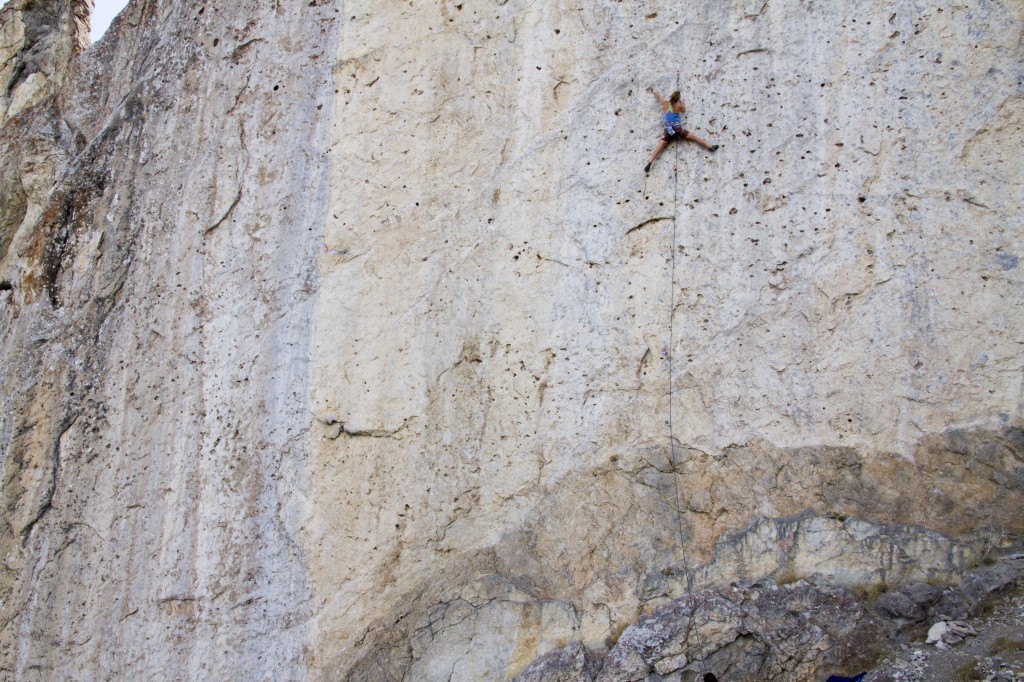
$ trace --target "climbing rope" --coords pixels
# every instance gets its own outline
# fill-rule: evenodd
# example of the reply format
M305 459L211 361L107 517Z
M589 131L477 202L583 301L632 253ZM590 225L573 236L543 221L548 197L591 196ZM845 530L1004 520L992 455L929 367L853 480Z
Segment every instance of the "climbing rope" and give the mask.
M679 483L679 473L676 458L676 440L674 434L674 380L673 357L675 317L676 264L678 233L678 186L679 144L674 145L672 239L671 247L669 333L666 355L668 367L668 433L671 468L673 473L674 497L679 545L682 554L681 561L686 581L686 593L690 606L688 632L692 633L699 655L703 649L699 630L693 626L696 609L693 598L693 578L685 551L682 518L682 501ZM724 460L751 483L751 491L759 487L751 475L736 463L725 456ZM764 639L768 647L768 653L765 663L771 660L777 647L765 633ZM676 90L679 90L679 73L677 69ZM740 608L749 619L750 615L744 607ZM646 197L646 176L643 193Z
M681 494L679 486L679 476L676 459L673 412L673 381L674 377L673 366L676 272L676 265L678 210L678 185L679 143L674 146L673 187L673 202L670 283L669 339L666 353L668 368L668 421L670 462L673 478L679 548L682 553L682 566L685 576L687 597L690 607L688 631L693 633L698 655L703 649L698 628L694 628L694 618L696 610L692 592L693 577L688 564L684 543L682 516ZM677 69L676 90L679 90L679 72Z
M673 415L673 358L675 306L674 299L676 283L675 278L678 211L678 178L679 144L674 144L673 186L673 203L671 253L670 284L669 334L667 354L668 370L668 421L670 458L673 472L676 473L675 445ZM679 542L681 550L684 542L682 524L681 500L678 480L678 476L673 475ZM677 69L676 90L679 86L679 73ZM684 554L684 569L685 567L685 552Z

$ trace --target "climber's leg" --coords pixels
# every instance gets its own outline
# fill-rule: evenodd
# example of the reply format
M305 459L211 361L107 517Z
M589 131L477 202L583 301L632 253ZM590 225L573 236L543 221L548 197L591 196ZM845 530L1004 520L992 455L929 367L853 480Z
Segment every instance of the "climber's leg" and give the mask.
M717 145L712 145L707 142L701 138L688 131L684 132L684 139L693 141L704 147L706 149L713 152L720 147Z
M649 172L651 165L660 153L668 144L668 140L663 137L659 142L659 143L652 154L645 168L645 172Z

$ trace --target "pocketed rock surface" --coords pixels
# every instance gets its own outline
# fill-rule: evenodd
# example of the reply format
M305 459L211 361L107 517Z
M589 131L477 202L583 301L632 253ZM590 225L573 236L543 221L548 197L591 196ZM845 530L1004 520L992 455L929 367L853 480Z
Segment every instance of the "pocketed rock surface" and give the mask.
M0 549L0 676L16 679L510 680L547 655L597 668L596 653L669 608L756 631L740 604L778 612L784 624L818 623L815 637L777 636L759 643L708 630L739 671L758 656L777 679L807 679L831 659L824 655L878 615L850 596L878 586L956 584L978 561L1015 543L1024 527L1023 232L1024 10L1013 0L951 6L860 0L840 6L794 0L596 1L297 2L132 0L99 43L87 46L88 0L12 0L0 10ZM721 148L712 154L691 143L674 143L643 173L661 130L653 89L684 94L684 127ZM865 615L854 623L816 621L815 611L850 607ZM675 656L714 655L690 651L685 628L664 640ZM907 616L923 606L907 596L888 605Z

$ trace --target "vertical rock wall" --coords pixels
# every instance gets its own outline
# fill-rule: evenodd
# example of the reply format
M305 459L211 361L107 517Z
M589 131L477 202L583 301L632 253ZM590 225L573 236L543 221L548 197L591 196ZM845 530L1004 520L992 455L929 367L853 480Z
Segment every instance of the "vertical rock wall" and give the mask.
M80 51L84 2L13 2L0 13L4 125L0 148L0 433L3 485L0 669L13 679L510 679L538 656L576 641L598 648L652 605L700 587L789 573L830 584L956 577L977 548L1009 541L1022 530L1021 280L1022 7L994 0L972 7L862 0L839 7L806 1L648 2L187 2L133 0L100 44ZM712 155L691 142L669 146L646 176L641 170L660 133L652 86L665 96L678 85L689 107L683 125L722 148Z
M310 334L327 187L324 159L338 21L335 7L305 3L287 10L268 3L196 3L132 1L102 41L76 58L66 87L8 121L3 134L4 168L20 176L26 207L3 257L2 343L4 506L1 667L8 679L296 679L306 676L310 584L294 534L306 489ZM16 3L3 10L4 25L33 18Z
M327 219L313 358L318 429L313 574L330 597L319 617L327 642L363 642L363 623L394 602L378 623L388 654L368 654L366 678L474 679L493 666L515 671L523 657L561 638L598 643L634 616L647 582L664 567L704 561L718 536L759 514L774 517L807 509L961 533L985 525L1020 528L1020 332L1021 162L996 150L1020 145L1020 7L994 2L976 9L862 2L845 5L758 1L728 3L523 3L350 4L338 67L330 215ZM684 125L722 148L712 155L692 143L670 147L646 177L640 170L657 139L659 110L649 86L666 95L679 85L689 106ZM732 577L759 577L756 555L740 561ZM553 600L572 608L536 613L535 600Z

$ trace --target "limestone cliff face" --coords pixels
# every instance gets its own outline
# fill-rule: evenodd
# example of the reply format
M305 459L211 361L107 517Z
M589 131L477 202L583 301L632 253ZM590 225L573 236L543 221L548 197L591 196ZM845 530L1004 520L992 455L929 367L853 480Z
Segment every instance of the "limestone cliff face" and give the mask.
M699 589L790 574L836 587L899 580L955 580L978 552L1013 540L1024 528L1022 234L1024 7L1011 0L941 8L918 2L825 4L787 0L600 2L491 0L415 3L133 0L100 44L82 49L81 26L90 2L21 1L0 11L3 134L0 138L0 440L4 449L0 669L15 679L250 679L509 680L541 655L576 643L599 649L642 613ZM693 143L673 144L643 173L659 133L659 106L648 88L683 91L686 128L722 147L712 155ZM816 674L844 652L800 653L794 679Z
M4 504L1 666L17 679L292 679L307 676L309 630L315 603L293 523L308 486L309 343L327 184L325 165L337 20L336 8L306 4L288 11L255 2L214 4L133 1L103 40L75 60L67 88L8 122L4 130L4 168L17 167L26 190L26 213L3 256L3 384ZM18 5L4 10L5 22L17 17Z

